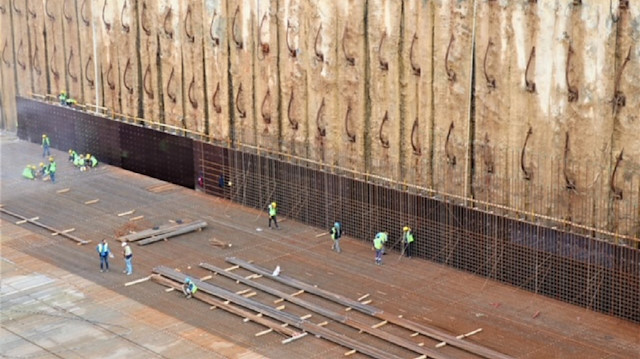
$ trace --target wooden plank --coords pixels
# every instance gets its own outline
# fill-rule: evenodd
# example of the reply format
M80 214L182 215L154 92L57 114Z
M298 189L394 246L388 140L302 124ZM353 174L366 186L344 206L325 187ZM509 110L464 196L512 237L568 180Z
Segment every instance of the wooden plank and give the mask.
M137 232L125 235L118 238L118 240L131 242L166 233L167 233L181 228L189 224L175 224L171 225L162 225L154 229L154 228L147 229Z
M8 210L3 207L0 207L0 211L11 216L24 220L27 222L50 231L50 232L57 233L80 244L86 244L92 242L89 240L84 240L67 233L61 233L64 231L60 231L54 228L37 221Z
M475 330L461 335L456 336L457 339L462 339L476 334L482 331L483 329L481 328L479 328ZM443 341L435 345L435 348L440 348L446 346L447 344L447 343Z
M372 315L381 320L386 320L391 323L440 341L445 341L450 345L469 352L486 358L507 359L512 359L512 357L471 342L458 339L454 336L446 333L440 330L416 323L403 318L399 318L392 314L384 312L375 307L356 305L360 303L330 292L318 288L306 283L281 275L275 277L270 275L270 271L242 260L235 258L226 258L226 261L256 273L262 274L276 281L298 289L303 289L309 293L314 294L343 305L351 307L366 314ZM286 296L276 295L285 298Z
M70 191L70 188L65 188L63 189L62 189L55 191L59 194L65 193Z
M152 276L148 276L146 277L132 281L125 283L124 287L129 286L143 282L147 281L152 278L150 277Z
M232 264L238 265L243 268L259 274L295 288L304 290L309 293L328 299L348 307L351 307L367 314L372 315L382 311L379 309L371 306L365 305L355 300L350 299L335 293L332 293L314 286L297 280L282 274L278 276L272 276L272 272L258 266L233 257L231 258L226 258L226 261Z
M188 233L207 227L207 222L203 221L196 221L181 227L180 229L156 236L151 237L140 241L138 243L139 246L150 244L162 240Z
M128 220L130 221L136 221L144 218L144 215L138 215L140 216L133 217Z
M270 328L282 334L292 337L300 335L301 333L291 328L284 328L274 321L254 314L245 310L225 303L217 299L209 297L198 292L196 292L193 297L215 307L223 309L231 313L239 316L248 318L253 321L268 328ZM152 279L157 282L176 290L181 290L181 284L160 276L153 276Z
M289 313L274 310L270 307L250 299L246 299L231 292L215 286L207 282L203 282L194 279L194 283L199 287L199 291L195 294L205 293L228 300L233 300L236 304L257 312L261 312L265 315L288 324L322 338L351 349L355 349L359 352L373 358L386 359L401 359L401 357L363 343L361 341L347 337L341 334L302 319ZM168 267L161 266L154 268L154 272L160 274L180 283L182 283L187 276Z
M86 205L94 204L100 201L100 199L92 199L94 200L89 200L84 202L85 206Z
M314 304L292 295L286 293L264 284L248 280L237 274L229 272L225 272L224 269L205 263L199 263L201 267L233 280L237 281L265 292L272 295L285 299L291 303L319 314L325 317L352 327L368 334L390 342L401 347L414 351L420 354L425 354L435 359L442 358L450 358L432 349L424 348L418 346L414 343L406 339L383 331L377 328L387 323L381 324L379 323L373 326L363 323Z
M129 210L129 211L118 213L117 216L120 217L132 214L136 211L134 210Z

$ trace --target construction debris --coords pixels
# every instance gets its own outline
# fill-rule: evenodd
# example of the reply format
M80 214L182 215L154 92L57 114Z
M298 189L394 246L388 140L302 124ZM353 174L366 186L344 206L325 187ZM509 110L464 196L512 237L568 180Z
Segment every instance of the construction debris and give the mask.
M134 210L131 210L117 214L117 216L121 217L124 216L132 214L136 211Z
M226 243L221 241L216 238L211 238L213 239L209 239L209 241L211 245L223 248L227 248L232 247L232 244L230 243Z

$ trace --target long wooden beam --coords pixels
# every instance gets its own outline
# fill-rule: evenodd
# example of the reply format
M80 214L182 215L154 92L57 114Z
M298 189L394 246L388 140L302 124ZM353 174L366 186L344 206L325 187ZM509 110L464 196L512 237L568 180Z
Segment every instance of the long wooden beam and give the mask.
M36 220L29 218L8 210L0 206L0 211L14 217L19 218L27 222L50 231L59 235L63 236L76 242L79 244L87 244L91 242L90 240L84 240L67 233L68 232L58 230L54 228L47 225L41 223Z
M185 225L181 225L181 227L175 230L159 235L150 237L139 241L137 244L141 246L149 244L187 233L194 231L199 230L207 226L207 222L203 221L199 221L191 223Z
M346 325L409 350L422 354L434 359L447 359L452 357L444 354L436 350L420 346L418 344L406 339L381 330L374 326L369 325L306 301L295 296L278 290L270 286L247 279L235 273L227 272L220 268L207 263L200 263L201 267L221 275L273 295L282 298L292 303L315 312L335 321L340 322Z
M348 307L351 307L369 315L374 315L383 311L375 307L370 306L335 293L330 292L282 274L273 277L272 272L246 261L233 257L228 257L226 261L233 264L238 265L243 268L288 285L300 289L307 291L316 295L333 301Z
M278 310L253 300L241 296L212 284L192 278L192 280L198 287L200 291L232 302L243 307L263 314L274 319L288 324L317 336L338 344L350 349L354 349L373 358L386 359L403 359L398 356L383 350L366 344L308 321L292 314ZM154 268L154 272L180 283L183 283L187 276L185 274L164 266Z
M469 352L487 358L494 359L513 359L512 357L496 351L471 342L462 340L437 329L425 326L383 311L374 307L366 306L373 309L363 310L361 305L350 305L349 303L354 301L295 279L281 275L277 276L273 276L271 271L261 267L233 257L225 259L228 262L237 265L241 267L297 289L302 289L309 293L314 294L352 308L380 319L419 333L431 338L448 343L450 345Z
M217 307L244 318L248 318L252 321L285 335L292 337L296 337L302 334L302 333L291 328L282 326L282 324L263 317L238 307L225 303L225 302L211 297L207 294L203 294L197 291L193 296L193 297L213 306ZM181 286L179 283L164 277L157 275L152 275L151 279L161 284L179 291L181 290Z

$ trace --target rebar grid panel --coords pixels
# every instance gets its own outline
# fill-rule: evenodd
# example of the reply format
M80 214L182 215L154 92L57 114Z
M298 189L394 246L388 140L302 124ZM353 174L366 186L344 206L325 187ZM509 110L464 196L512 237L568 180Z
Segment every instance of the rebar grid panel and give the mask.
M205 192L222 196L244 205L265 210L268 202L278 202L279 215L326 229L337 219L343 223L346 235L368 241L379 231L388 230L390 246L397 250L402 227L409 224L416 236L416 256L508 283L528 290L640 323L640 251L631 247L598 240L595 235L616 241L615 234L599 231L593 226L580 226L536 213L535 206L527 205L526 211L469 199L402 184L380 177L357 173L288 156L259 153L256 148L231 149L141 127L137 125L111 121L86 113L19 98L20 138L38 142L43 131L52 133L52 147L65 149L94 137L96 132L69 127L69 121L84 123L87 129L108 129L90 151L115 155L104 162L123 166L127 169L190 187L196 182L196 175L203 174ZM597 198L585 205L585 211L594 213L593 218L615 218L615 211L610 211L611 196L597 197L602 187L594 185L592 194ZM537 193L528 182L525 189L519 179L505 179L514 193ZM554 195L532 197L526 194L522 203L553 203ZM607 212L598 212L599 205L606 203ZM606 181L599 175L591 182ZM631 237L624 241L636 244ZM135 156L133 161L126 155Z

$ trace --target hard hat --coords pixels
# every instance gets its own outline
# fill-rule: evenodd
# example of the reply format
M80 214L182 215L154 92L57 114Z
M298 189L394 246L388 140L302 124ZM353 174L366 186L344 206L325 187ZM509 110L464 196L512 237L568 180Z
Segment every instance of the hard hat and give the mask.
M191 279L187 277L185 280L185 283L187 283L191 282Z
M86 154L86 158L88 159L92 156L90 154Z
M50 158L49 156L49 161L54 161L54 157L52 155Z
M40 162L39 166L42 167L44 167L44 163L42 162Z
M70 154L74 151L71 149L69 149L68 152Z
M340 226L339 222L335 222L334 225L335 227L339 227Z
M272 202L272 206L275 207L277 206L276 202Z
M42 135L43 139L44 138L48 136L45 134Z
M127 245L127 242L122 242L121 246L124 247Z
M29 166L33 169L36 169L36 166L34 165Z
M403 231L408 231L411 229L407 226L405 226L404 228L403 226Z

